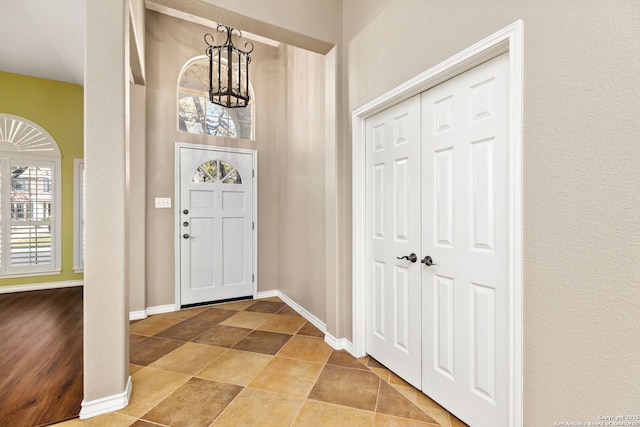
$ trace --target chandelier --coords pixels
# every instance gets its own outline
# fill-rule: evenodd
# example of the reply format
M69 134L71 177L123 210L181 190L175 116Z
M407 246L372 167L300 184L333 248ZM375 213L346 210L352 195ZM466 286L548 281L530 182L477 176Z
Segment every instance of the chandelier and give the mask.
M216 31L222 34L226 33L226 41L220 45L215 45L214 35L205 34L204 39L207 45L206 52L209 59L209 98L211 102L228 108L246 107L250 99L249 90L249 64L251 60L250 54L254 48L252 42L246 42L244 51L236 47L232 40L232 36L242 37L241 31L219 23Z

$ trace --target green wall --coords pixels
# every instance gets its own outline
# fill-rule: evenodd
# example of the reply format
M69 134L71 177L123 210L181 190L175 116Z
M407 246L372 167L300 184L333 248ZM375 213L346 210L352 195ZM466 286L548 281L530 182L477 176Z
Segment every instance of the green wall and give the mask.
M84 276L73 272L73 160L83 158L83 87L79 85L9 73L0 72L0 113L18 115L34 122L49 132L56 141L61 151L62 177L62 271L59 275L38 276L0 279L0 286L6 286L76 280L81 280Z

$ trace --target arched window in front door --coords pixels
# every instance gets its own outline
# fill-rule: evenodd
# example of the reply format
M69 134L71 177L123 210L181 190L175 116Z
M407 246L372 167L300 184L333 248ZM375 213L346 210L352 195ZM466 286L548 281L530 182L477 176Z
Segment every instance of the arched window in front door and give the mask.
M233 138L254 139L254 97L252 87L249 83L251 98L248 108L226 108L210 102L208 96L208 80L209 67L207 55L203 55L192 59L185 64L179 76L178 89L178 130L183 132Z
M221 182L224 184L242 184L242 178L238 171L234 165L223 160L211 160L202 164L197 168L192 177L192 182L197 183L212 183Z

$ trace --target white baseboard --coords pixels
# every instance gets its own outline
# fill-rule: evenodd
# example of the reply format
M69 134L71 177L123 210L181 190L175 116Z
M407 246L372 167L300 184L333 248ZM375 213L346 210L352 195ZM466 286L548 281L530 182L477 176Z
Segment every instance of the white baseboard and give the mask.
M123 408L128 405L132 389L131 375L129 376L125 390L121 393L87 402L84 399L81 404L81 409L79 417L82 420L115 411Z
M342 338L338 339L329 334L325 332L325 342L329 345L336 350L344 350L351 354L352 356L356 357L354 352L354 348L352 343L348 340L346 338Z
M344 350L348 352L352 355L354 355L354 348L352 343L345 338L338 339L334 337L326 331L326 324L298 304L290 298L280 291L276 290L261 292L257 294L257 299L260 299L272 297L278 297L297 312L304 318L325 334L325 342L336 350Z
M150 315L160 314L165 313L177 311L175 304L168 304L166 305L150 307L146 308L145 310L133 311L129 313L129 320L138 320L147 318Z
M83 286L83 280L75 280L73 281L64 281L50 282L35 284L30 284L10 286L0 286L0 294L9 293L21 292L28 291L47 290L51 289L64 288L72 287Z
M175 304L168 304L166 305L150 307L146 308L147 315L152 315L165 313L172 312L176 311L176 307Z
M130 321L135 320L139 320L144 319L148 317L146 310L141 310L137 311L133 311L129 313L129 319Z
M267 291L259 292L255 295L255 299L263 299L273 297L280 297L281 293L280 291L276 290L271 290Z
M326 334L326 324L305 309L279 290L278 290L259 293L259 298L271 297L275 296L279 298L298 313L322 332ZM269 296L262 296L266 294Z

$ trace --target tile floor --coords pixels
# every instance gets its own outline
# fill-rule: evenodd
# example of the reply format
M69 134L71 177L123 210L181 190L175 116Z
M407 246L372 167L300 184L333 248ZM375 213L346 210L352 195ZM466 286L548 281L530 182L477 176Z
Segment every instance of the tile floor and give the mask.
M130 329L130 371L132 376L133 390L129 405L117 412L82 421L76 419L56 425L60 427L87 426L132 427L167 426L299 426L462 427L466 425L371 358L356 359L346 352L334 350L323 341L323 333L276 297L256 301L250 300L157 315L132 323Z

